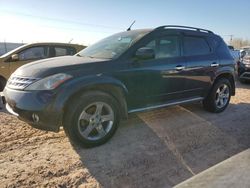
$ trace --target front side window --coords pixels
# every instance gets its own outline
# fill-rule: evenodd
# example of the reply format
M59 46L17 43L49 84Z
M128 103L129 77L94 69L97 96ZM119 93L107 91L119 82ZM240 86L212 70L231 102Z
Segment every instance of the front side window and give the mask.
M198 37L184 37L184 42L183 40L184 46L183 45L184 51L184 55L187 56L204 55L211 53L211 50L207 42L204 38Z
M30 60L41 59L46 58L45 49L44 47L33 47L28 49L27 49L19 53L19 60L23 61L26 60Z
M152 41L147 44L146 47L153 49L155 53L155 59L163 58L167 58L176 57L180 56L179 37L177 36L165 36Z
M76 53L76 50L72 47L56 46L55 47L51 47L50 52L50 57L56 57L60 56L73 55Z
M67 47L67 55L72 55L76 54L76 49L72 47Z
M62 47L55 47L55 54L56 58L58 56L63 56L67 55L67 49Z

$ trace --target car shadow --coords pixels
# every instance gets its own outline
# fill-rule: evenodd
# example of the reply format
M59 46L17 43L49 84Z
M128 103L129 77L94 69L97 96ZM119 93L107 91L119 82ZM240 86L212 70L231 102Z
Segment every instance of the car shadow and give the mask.
M250 109L250 104L246 103L231 104L226 111L220 114L213 114L203 110L201 104L196 104L172 107L148 112L140 113L130 116L127 121L122 122L115 135L109 142L101 146L90 149L83 149L73 144L75 150L78 154L84 166L88 169L90 173L99 183L102 187L171 187L208 168L250 147L250 129L248 117Z
M217 114L211 113L204 111L202 105L198 104L195 104L191 105L191 104L183 106L186 109L191 113L192 113L209 122L219 130L236 140L238 145L241 146L246 149L250 147L250 123L249 119L250 105L250 100L249 103L243 102L234 101L234 99L232 100L236 103L231 103L226 110L222 113Z
M81 158L84 167L86 167L91 174L99 183L102 187L171 187L184 180L192 176L192 175L187 169L182 166L172 153L165 145L164 141L159 138L142 120L135 115L131 115L127 121L122 122L113 138L107 143L101 146L89 149L83 149L73 144L75 150Z

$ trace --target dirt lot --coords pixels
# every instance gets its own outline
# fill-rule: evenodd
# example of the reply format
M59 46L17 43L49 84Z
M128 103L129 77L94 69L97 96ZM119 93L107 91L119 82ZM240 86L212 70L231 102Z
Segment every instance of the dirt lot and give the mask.
M196 174L220 162L233 155L250 147L250 85L245 85L237 84L237 96L232 98L231 104L225 112L221 114L212 114L203 110L201 104L193 104L162 109L138 114L130 116L129 120L122 123L114 137L106 145L91 149L82 149L71 144L62 130L59 134L40 131L32 128L28 125L0 110L0 187L119 187L171 187Z

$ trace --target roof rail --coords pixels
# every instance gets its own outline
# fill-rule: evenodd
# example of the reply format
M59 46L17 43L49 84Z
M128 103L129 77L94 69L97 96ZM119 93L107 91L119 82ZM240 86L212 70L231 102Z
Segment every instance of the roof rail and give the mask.
M170 29L173 28L173 29L176 28L181 28L186 29L193 30L201 32L214 33L212 31L200 28L186 26L172 25L164 25L166 26L161 26L156 28L155 30L158 30L170 28Z

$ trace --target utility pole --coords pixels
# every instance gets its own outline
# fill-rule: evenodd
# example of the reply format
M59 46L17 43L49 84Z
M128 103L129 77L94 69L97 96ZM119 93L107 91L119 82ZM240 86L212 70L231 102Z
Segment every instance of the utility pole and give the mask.
M232 43L233 39L234 34L233 36L232 34L228 36L230 36L230 43Z

